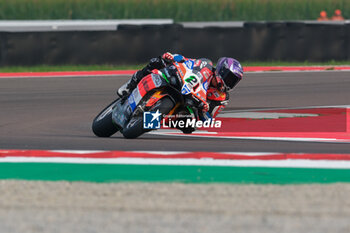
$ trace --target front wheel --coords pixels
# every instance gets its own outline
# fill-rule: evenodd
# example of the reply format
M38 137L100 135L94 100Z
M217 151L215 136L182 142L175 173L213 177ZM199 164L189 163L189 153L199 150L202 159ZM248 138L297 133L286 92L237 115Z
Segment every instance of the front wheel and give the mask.
M143 126L143 114L141 114L141 115L133 117L131 119L127 125L123 130L123 135L124 137L129 139L133 139L138 137L144 133L150 131L149 129L144 129ZM158 111L162 114L161 116L161 120L163 116L167 114L173 109L175 105L171 98L167 96L165 96L156 103L154 105L149 111L155 111L160 110Z
M96 136L101 137L109 137L116 133L119 129L117 127L113 122L112 118L113 108L115 104L120 100L118 99L114 101L98 114L93 121L92 128L93 131Z

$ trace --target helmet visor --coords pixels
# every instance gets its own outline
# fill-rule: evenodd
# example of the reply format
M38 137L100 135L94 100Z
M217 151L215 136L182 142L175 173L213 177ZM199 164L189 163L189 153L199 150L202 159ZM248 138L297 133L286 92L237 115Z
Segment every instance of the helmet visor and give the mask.
M241 79L235 76L233 72L226 68L222 68L224 69L221 69L219 74L220 76L223 80L227 89L229 90L233 88L233 87L237 85L237 84Z

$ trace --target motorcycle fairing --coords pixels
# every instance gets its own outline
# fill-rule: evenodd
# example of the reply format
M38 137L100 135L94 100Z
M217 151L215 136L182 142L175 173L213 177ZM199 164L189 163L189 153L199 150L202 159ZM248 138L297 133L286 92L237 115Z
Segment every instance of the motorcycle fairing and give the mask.
M147 103L146 102L146 107L150 107L152 106L158 101L165 96L169 94L163 93L161 92L163 91L156 91L149 99Z
M192 69L189 69L189 65L182 63L174 63L174 64L177 69L184 84L181 89L181 93L184 95L188 95L190 94L199 101L204 102L206 102L206 94L208 86L207 78L208 74L207 76L203 76L203 75L200 71ZM202 85L198 84L202 83ZM192 63L194 64L193 60Z
M131 107L132 111L134 111L136 107L144 96L150 91L161 86L163 86L167 85L167 82L160 76L162 75L152 73L146 76L138 83L137 88L135 88L128 98L128 102L130 107Z
M122 105L121 101L118 101L113 109L112 117L112 121L122 129L123 129L129 120L130 116L131 116L132 112L130 105L126 103L128 101L125 101Z
M167 85L167 83L160 75L152 73L146 76L141 80L137 86L132 92L128 98L122 105L119 101L113 111L112 118L115 123L122 128L124 128L128 122L132 114L135 110L137 106L145 95L150 91L156 88Z

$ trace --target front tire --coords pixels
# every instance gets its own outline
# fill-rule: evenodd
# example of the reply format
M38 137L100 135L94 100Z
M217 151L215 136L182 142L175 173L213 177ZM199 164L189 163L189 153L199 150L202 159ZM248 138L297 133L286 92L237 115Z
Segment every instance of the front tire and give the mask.
M96 136L101 137L109 137L116 133L119 130L117 126L113 123L112 118L113 108L118 100L120 99L118 99L114 101L98 114L93 121L92 128L93 131Z
M126 128L123 129L123 135L125 138L132 139L136 138L145 133L151 131L148 129L144 129L143 126L143 115L140 116L134 117L129 121L129 122ZM173 109L175 105L173 101L172 101L170 97L166 96L161 99L156 103L155 104L153 109L153 107L148 111L155 111L159 110L160 113L162 113L161 120L162 116L167 114Z

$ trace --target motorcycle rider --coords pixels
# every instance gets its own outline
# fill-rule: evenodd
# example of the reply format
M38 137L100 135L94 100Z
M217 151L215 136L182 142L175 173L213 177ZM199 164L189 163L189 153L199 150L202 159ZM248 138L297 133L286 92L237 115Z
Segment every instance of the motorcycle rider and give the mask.
M194 62L193 70L198 70L208 80L207 103L197 107L202 110L200 117L205 120L216 117L219 112L227 105L229 98L228 92L234 88L243 77L243 70L241 64L236 60L232 58L226 57L219 58L216 68L214 67L212 61L206 58L197 59L190 59L178 54L173 54L166 52L161 56L151 59L149 63L142 69L134 73L130 80L118 89L117 93L122 98L127 98L141 80L142 78L151 73L154 68L158 70L170 65L175 62L184 62L191 60ZM181 130L185 133L191 133L195 129L189 129L187 130Z

